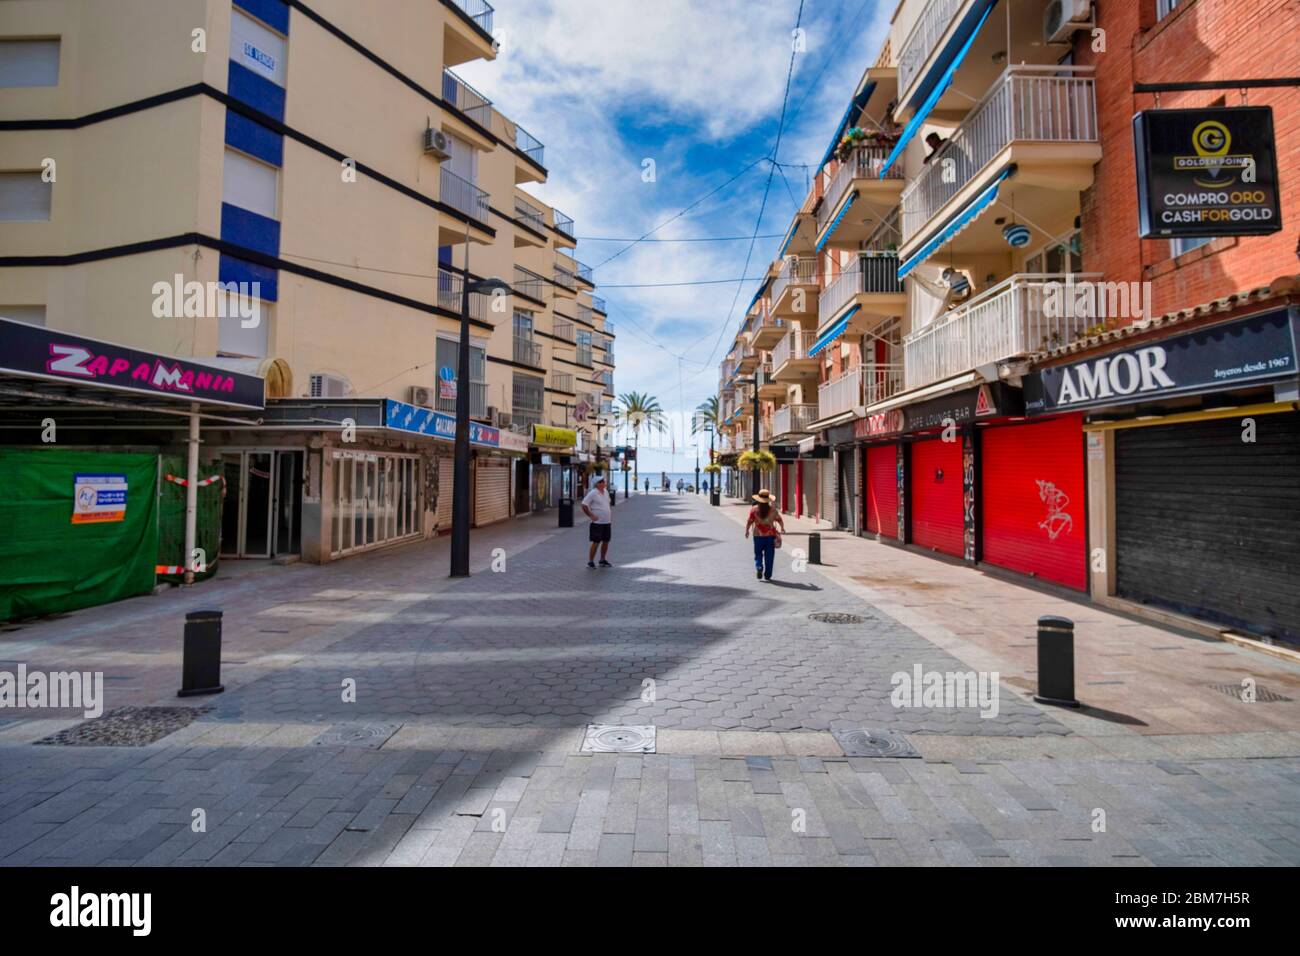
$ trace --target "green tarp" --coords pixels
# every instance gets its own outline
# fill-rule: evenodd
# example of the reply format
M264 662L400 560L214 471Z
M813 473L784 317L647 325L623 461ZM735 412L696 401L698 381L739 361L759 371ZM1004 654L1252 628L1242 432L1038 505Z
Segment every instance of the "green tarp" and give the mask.
M0 449L0 620L73 610L150 592L155 584L155 564L158 553L157 455L68 451L53 449ZM74 487L79 477L99 476L101 505L91 506L84 518L113 518L74 523ZM122 479L126 484L121 519L114 516L119 498Z
M186 486L166 479L168 475L184 478L187 472L187 461L183 455L162 455L161 460L162 479L159 489L158 547L157 564L161 567L188 565L184 553ZM196 547L203 550L207 570L195 573L195 581L202 581L216 574L220 549L221 515L224 485L220 480L204 485L203 480L219 475L221 470L220 463L201 463L199 467L199 484L197 496ZM183 574L158 574L159 581L178 582L183 579Z

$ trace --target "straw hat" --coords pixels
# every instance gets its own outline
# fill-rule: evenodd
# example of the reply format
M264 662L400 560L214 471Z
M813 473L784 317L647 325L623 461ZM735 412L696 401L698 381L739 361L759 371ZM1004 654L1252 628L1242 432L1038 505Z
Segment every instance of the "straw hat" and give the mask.
M757 493L751 497L755 502L773 504L776 500L775 496L769 489L762 489Z

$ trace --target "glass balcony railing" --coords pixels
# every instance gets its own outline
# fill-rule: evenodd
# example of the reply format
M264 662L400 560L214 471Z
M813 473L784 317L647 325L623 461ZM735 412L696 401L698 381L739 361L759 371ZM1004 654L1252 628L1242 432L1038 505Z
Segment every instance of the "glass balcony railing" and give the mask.
M606 302L602 297L592 296L592 304L594 309L603 313L607 312Z
M454 173L444 165L440 170L440 198L442 202L456 209L472 219L484 223L488 222L490 214L488 193Z
M554 221L555 229L571 239L575 238L574 223L573 219L562 213L558 210L553 210Z

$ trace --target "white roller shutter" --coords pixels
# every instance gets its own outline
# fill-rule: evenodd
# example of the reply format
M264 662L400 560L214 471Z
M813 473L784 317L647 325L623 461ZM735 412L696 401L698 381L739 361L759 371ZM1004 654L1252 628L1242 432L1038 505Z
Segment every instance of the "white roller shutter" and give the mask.
M475 525L481 526L508 518L510 511L510 474L509 459L481 458L475 460Z
M51 217L53 183L43 181L41 171L23 171L19 172L0 172L0 221L48 221Z
M438 475L437 526L439 533L446 533L450 531L452 523L452 509L454 482L454 461L450 452L444 453L440 451L437 458Z
M278 172L276 168L228 148L225 152L223 174L223 201L271 219L278 219Z

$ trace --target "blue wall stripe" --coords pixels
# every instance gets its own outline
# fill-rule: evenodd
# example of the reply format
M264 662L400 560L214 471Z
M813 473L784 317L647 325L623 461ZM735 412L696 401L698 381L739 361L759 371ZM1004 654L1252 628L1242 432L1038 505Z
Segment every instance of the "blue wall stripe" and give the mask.
M230 60L228 79L228 92L230 96L253 107L268 116L283 123L285 116L285 90L277 85Z
M283 136L232 110L227 110L225 136L226 144L272 165L279 167L283 166Z
M283 0L234 0L234 6L240 8L286 36L289 32L289 8Z
M223 201L222 208L221 239L272 256L279 256L280 223L275 220Z
M219 264L219 281L224 283L235 282L260 283L260 299L273 302L278 300L278 270L268 268L222 253Z

